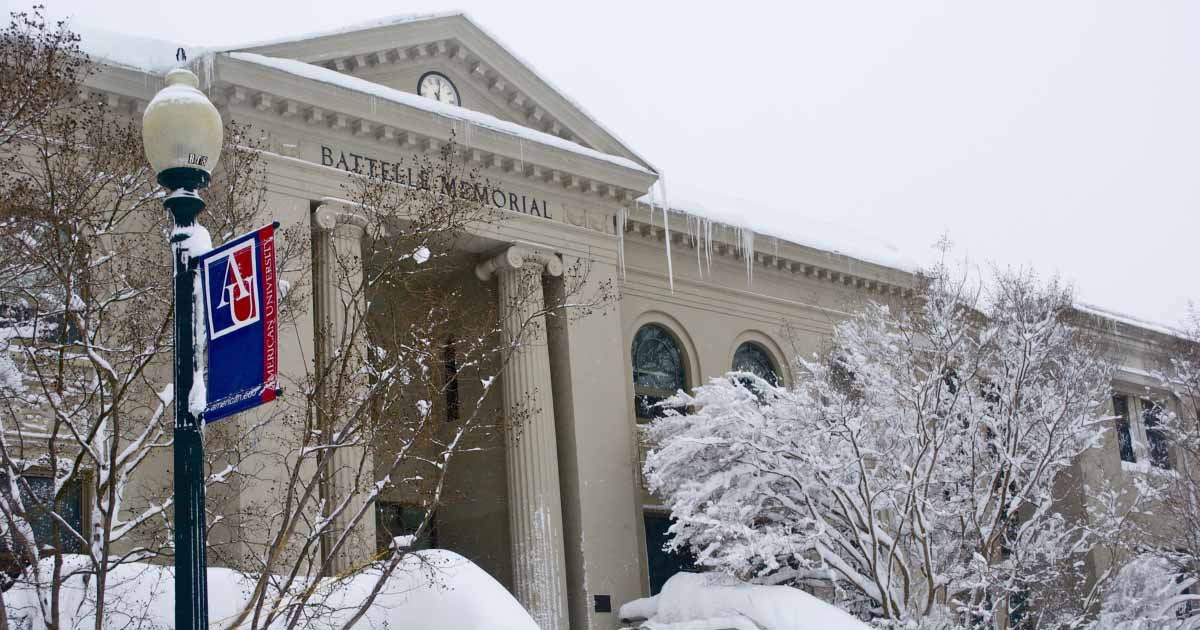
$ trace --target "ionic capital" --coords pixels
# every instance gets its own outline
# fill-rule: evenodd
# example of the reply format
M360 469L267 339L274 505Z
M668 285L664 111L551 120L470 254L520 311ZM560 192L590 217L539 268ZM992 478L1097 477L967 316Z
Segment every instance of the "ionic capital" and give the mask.
M313 211L312 224L313 231L334 234L341 232L346 236L361 237L365 232L367 221L363 215L360 207L346 202L332 199L323 199L321 204Z
M563 266L561 261L557 256L519 245L513 245L476 266L475 271L476 276L482 281L488 281L497 271L509 269L519 269L537 267L544 273L551 276L560 276L563 272Z

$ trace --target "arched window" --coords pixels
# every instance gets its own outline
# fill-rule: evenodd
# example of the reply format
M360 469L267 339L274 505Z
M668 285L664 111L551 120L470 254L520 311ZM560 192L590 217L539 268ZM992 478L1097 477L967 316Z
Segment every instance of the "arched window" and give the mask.
M780 380L777 369L769 353L759 344L751 342L745 342L740 345L734 353L732 370L752 373L774 385L780 385Z
M686 379L682 353L673 337L661 326L650 324L640 328L635 335L632 346L633 377L636 413L639 418L655 418L663 415L663 409L653 405L681 390L686 388Z

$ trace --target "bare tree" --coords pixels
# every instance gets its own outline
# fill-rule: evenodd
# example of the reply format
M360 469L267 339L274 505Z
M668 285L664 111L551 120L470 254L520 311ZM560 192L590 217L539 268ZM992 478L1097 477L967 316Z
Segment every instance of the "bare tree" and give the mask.
M167 226L154 177L144 159L139 129L126 112L115 111L85 89L84 80L95 71L72 33L61 23L48 25L37 7L30 13L15 13L0 37L0 70L5 88L0 95L0 320L0 544L9 588L15 580L34 593L32 610L21 611L51 628L61 627L81 609L91 609L95 628L108 627L106 613L116 607L109 580L122 565L156 560L170 553L171 490L159 480L139 473L166 452L171 440L165 412L174 396L168 369L172 347L169 257L164 255ZM222 233L236 233L257 211L261 158L238 140L245 130L229 127L229 149L213 190L215 202L207 220ZM87 583L82 600L64 595L64 585Z
M248 628L287 627L349 627L361 620L396 570L411 570L415 542L428 534L438 509L447 499L447 480L463 454L502 446L504 433L517 440L528 410L523 404L498 414L496 382L507 360L545 320L544 315L579 317L611 305L611 286L588 287L586 265L568 268L560 298L507 331L501 328L499 302L473 274L478 257L464 252L465 245L499 226L505 217L485 206L478 192L491 184L466 167L460 147L451 141L435 154L412 157L413 182L351 175L345 187L347 206L354 209L361 234L352 245L328 231L313 237L315 265L332 265L332 271L309 270L317 297L318 342L313 368L292 387L306 399L301 412L277 416L269 422L285 424L296 441L264 458L252 469L241 463L236 474L252 479L272 471L287 470L276 499L265 503L255 523L269 523L259 538L248 529L229 541L234 547L254 549L245 570L256 578L251 598L232 622ZM355 532L374 518L380 498L398 493L421 510L420 523L403 536L380 535L385 544L377 552L374 541L355 540ZM345 567L339 557L365 544L371 546L368 561ZM528 282L511 299L542 301L543 283ZM335 597L340 609L330 610L339 586L360 589L361 597ZM245 463L256 455L242 451L231 458Z
M493 448L518 437L528 409L519 403L499 412L495 382L510 356L550 317L576 317L612 304L612 286L589 286L585 262L572 266L550 292L538 281L525 282L507 299L547 304L523 321L500 324L504 304L473 276L481 237L494 237L504 217L484 204L489 182L466 167L463 151L452 140L435 152L410 158L412 182L349 174L343 193L357 231L310 233L307 225L285 226L279 251L281 336L316 338L315 352L287 373L285 402L206 428L211 558L215 564L238 568L250 587L233 618L218 621L243 628L350 627L362 620L397 571L411 572L424 558L410 544L430 530L436 510L448 498L447 479L462 454ZM172 498L160 472L168 468L170 442L171 270L166 237L170 229L130 111L113 111L84 84L95 70L66 26L47 24L38 11L14 14L0 44L0 71L29 93L0 95L0 157L5 167L0 194L0 533L8 578L3 611L32 627L145 627L170 621L154 618L140 581L165 579L152 566L170 563ZM264 137L231 123L201 222L221 242L266 222ZM400 495L424 508L422 520L408 536L387 536L380 550L359 532L371 529L379 497Z

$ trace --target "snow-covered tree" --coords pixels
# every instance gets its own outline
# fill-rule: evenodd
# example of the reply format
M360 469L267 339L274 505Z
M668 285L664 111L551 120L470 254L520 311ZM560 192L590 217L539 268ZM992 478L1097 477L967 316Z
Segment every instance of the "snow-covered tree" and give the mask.
M1121 619L1125 628L1200 628L1200 478L1200 311L1193 307L1182 325L1175 330L1177 337L1164 351L1157 371L1163 388L1172 394L1162 419L1171 454L1169 473L1160 475L1163 487L1152 518L1142 523L1141 538L1143 544L1136 568L1122 574L1124 597L1110 597L1104 605L1109 619ZM1137 625L1133 622L1139 612L1153 609L1173 623Z
M1184 554L1145 553L1137 556L1123 565L1103 600L1101 612L1093 627L1097 630L1194 630L1200 627L1200 615L1196 612L1200 605L1200 595L1192 592L1197 584L1196 571L1183 568L1192 560Z
M666 403L689 413L670 413L648 426L646 438L653 448L644 465L650 487L673 511L672 546L691 548L699 564L759 582L812 587L885 626L995 628L1019 620L1022 628L1078 626L1098 604L1104 580L1087 581L1082 573L1085 556L1093 546L1114 538L1139 502L1105 487L1091 493L1114 508L1084 516L1073 462L1101 441L1112 370L1097 340L1070 323L1071 291L1056 281L1041 281L1028 272L998 272L978 289L944 267L934 268L911 302L869 303L835 327L826 356L794 356L795 385L780 388L750 374L736 373L715 379Z

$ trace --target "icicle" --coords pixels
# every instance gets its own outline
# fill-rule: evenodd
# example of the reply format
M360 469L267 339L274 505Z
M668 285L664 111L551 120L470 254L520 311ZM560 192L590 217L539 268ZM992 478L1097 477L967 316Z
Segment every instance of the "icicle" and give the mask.
M698 273L701 278L703 278L704 272L702 261L702 257L701 248L702 244L701 235L701 229L702 223L700 218L689 214L688 217L688 233L693 239L693 247L696 249Z
M666 248L667 270L669 288L672 294L674 293L673 284L673 265L671 247L671 236L669 224L669 216L670 208L665 183L665 176L660 173L660 176L658 184L661 189L661 202L664 220L664 231Z
M746 256L746 284L754 284L754 230L747 228L738 228L740 233L742 233L742 256Z
M624 207L620 207L616 215L617 247L617 256L620 276L623 282L626 276L624 238L625 233L628 220L628 210Z
M704 262L708 267L708 275L713 276L713 222L704 217Z

